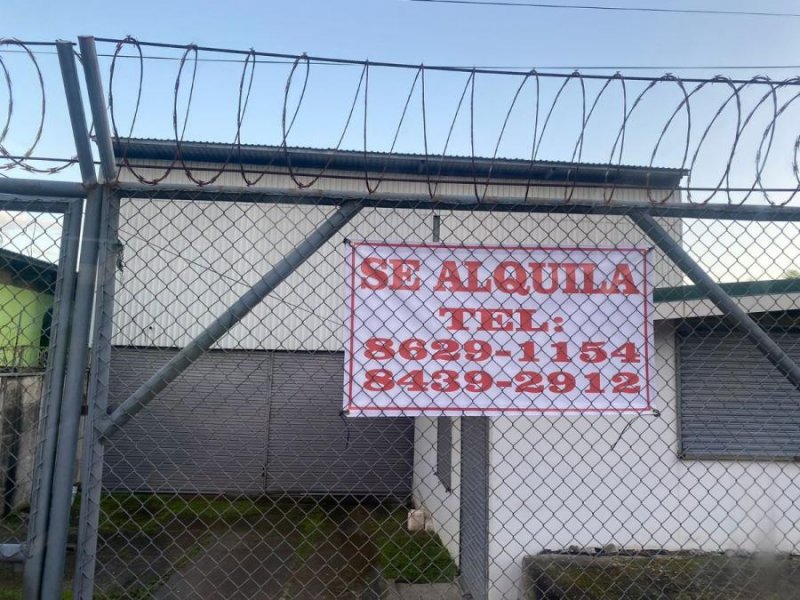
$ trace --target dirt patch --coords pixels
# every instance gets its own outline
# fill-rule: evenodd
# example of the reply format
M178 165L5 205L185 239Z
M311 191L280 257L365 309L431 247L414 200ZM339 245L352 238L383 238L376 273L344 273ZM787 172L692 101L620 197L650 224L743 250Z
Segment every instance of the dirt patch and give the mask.
M158 600L174 600L188 598L277 600L290 598L300 600L340 600L378 596L379 581L389 577L415 581L452 581L456 575L456 567L437 537L429 533L410 534L404 530L407 508L381 504L351 504L330 501L284 507L283 516L272 528L263 522L243 527L234 523L186 565L179 569L152 594Z

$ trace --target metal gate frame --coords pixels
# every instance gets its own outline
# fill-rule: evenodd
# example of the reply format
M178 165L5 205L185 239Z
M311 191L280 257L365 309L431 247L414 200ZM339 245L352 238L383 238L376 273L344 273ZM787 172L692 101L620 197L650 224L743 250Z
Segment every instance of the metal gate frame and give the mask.
M4 543L0 539L0 562L23 562L43 546L46 510L40 511L36 501L49 496L49 478L42 475L44 465L53 463L58 429L58 416L62 399L61 391L64 380L67 355L67 344L76 280L76 267L81 228L81 216L82 200L77 198L42 197L7 194L0 194L0 210L58 213L63 215L58 267L54 291L52 331L48 349L48 357L42 389L42 402L38 427L34 474L31 493L31 510L26 543Z
M8 201L29 211L35 206L61 207L70 215L69 232L76 232L80 204L86 199L79 269L75 279L65 267L76 259L78 239L68 236L64 251L56 338L52 341L54 358L49 368L43 428L49 435L41 436L35 477L41 486L34 501L28 542L24 545L0 545L0 557L25 561L25 598L55 600L61 596L84 378L90 345L94 348L90 365L88 409L81 474L83 483L74 591L76 599L89 600L93 594L104 441L138 412L196 360L365 207L402 209L441 208L475 211L535 212L628 216L722 312L729 324L744 334L796 388L800 389L800 367L754 322L657 221L654 217L800 222L800 207L682 204L571 202L555 199L528 199L455 197L435 201L423 196L392 194L325 194L292 190L254 190L228 186L159 185L158 189L176 199L302 204L337 206L337 210L201 333L130 396L111 415L107 415L111 333L120 197L135 198L152 194L152 186L117 181L117 169L94 37L79 38L84 78L99 152L100 172L96 174L72 42L58 42L58 53L82 183L0 178L0 207L5 192L15 196ZM478 584L475 595L481 598L483 585ZM71 327L67 349L66 328ZM91 332L92 313L96 327Z

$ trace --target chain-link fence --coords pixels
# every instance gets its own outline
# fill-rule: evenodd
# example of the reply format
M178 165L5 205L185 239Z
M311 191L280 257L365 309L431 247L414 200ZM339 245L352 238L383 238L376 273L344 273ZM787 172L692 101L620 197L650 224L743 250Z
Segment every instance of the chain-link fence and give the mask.
M0 344L0 492L3 496L0 511L0 558L20 562L24 555L22 544L33 538L32 498L40 493L40 467L44 445L55 438L52 431L53 389L60 384L54 379L53 364L64 360L65 312L70 306L61 296L69 291L74 281L74 264L80 229L79 207L75 203L58 199L34 199L0 195ZM14 589L22 576L7 565L0 565L0 587Z
M579 209L540 212L430 208L364 208L341 217L343 209L311 202L300 205L205 195L200 199L169 198L156 191L120 200L113 308L105 316L111 325L107 410L112 419L130 412L132 396L147 405L119 426L107 429L98 509L95 592L102 597L347 598L396 593L409 597L538 598L790 598L798 588L798 456L800 437L796 388L681 269L645 231L634 210L615 215L589 215ZM656 223L721 283L723 290L791 356L798 357L796 223L659 218ZM189 362L180 358L226 310L273 270L284 270L273 292L241 319L226 318L226 328ZM282 262L321 226L334 221L339 229L293 272ZM158 394L140 395L150 385Z
M89 128L73 44L54 44L78 157L38 156L49 90L33 44L0 40L42 88L32 147L8 151L9 124L0 134L3 170L80 174L81 183L0 177L0 558L25 563L24 571L2 565L0 588L29 599L81 598L181 598L649 599L796 598L800 587L800 244L794 111L797 81L654 78L429 67L243 52L233 144L184 141L201 53L237 55L237 51L113 40L105 80L92 38L80 38L80 58L92 124ZM241 136L256 66L284 71L283 97L265 104L280 113L277 146L248 146ZM150 47L158 47L157 65L177 65L171 108L174 141L129 138L138 117L156 122L142 89ZM507 93L499 136L482 159L476 151L478 105L488 81ZM320 149L315 128L295 124L303 104L304 114L332 107L346 116L335 149ZM319 63L326 75L359 73L351 102L335 97L335 84L315 98L308 72ZM381 128L366 116L369 95L387 100ZM362 122L363 148L344 151L349 126ZM372 152L367 131L389 132L389 152ZM314 133L315 148L291 147L292 135ZM510 138L529 158L499 159ZM122 76L123 58L138 59L139 77ZM455 109L434 128L433 107ZM441 155L428 151L435 130L443 143ZM414 118L423 142L405 139ZM409 75L407 90L398 95L397 73ZM10 61L1 63L11 101ZM451 147L469 148L469 156L452 156Z

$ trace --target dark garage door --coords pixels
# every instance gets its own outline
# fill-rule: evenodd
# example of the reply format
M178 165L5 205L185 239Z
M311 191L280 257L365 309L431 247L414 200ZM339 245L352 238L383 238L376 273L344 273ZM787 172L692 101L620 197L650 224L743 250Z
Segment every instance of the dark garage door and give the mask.
M357 494L370 494L406 497L410 495L413 454L413 418L344 418L341 414L343 375L343 356L339 353L298 354L277 352L274 356L268 456L267 488L269 492Z
M212 352L204 355L180 377L112 437L106 448L104 483L112 489L152 490L191 493L237 492L258 494L263 488L263 476L268 420L268 402L271 368L271 355L263 352ZM121 402L175 354L175 350L113 348L111 363L110 402L112 406Z
M413 419L345 419L340 415L342 395L342 355L338 353L289 353L222 351L207 353L112 438L106 450L105 485L111 489L197 493L237 492L242 493L341 494L364 494L405 498L411 491L413 451ZM176 352L168 349L113 348L110 399L112 406L122 401Z

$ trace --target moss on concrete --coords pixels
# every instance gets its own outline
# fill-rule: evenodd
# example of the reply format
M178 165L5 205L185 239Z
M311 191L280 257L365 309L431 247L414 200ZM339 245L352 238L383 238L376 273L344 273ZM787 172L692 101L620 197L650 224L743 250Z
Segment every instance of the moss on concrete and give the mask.
M335 565L338 572L353 572L349 578L340 578L339 587L366 585L376 576L408 583L437 583L454 581L458 568L437 535L430 532L407 532L406 525L408 507L394 503L343 501L339 499L304 500L213 496L194 496L112 493L101 498L99 558L104 567L98 571L95 596L99 600L149 598L172 577L200 557L227 532L275 534L293 544L295 580L309 579L302 575L311 568L317 574ZM21 573L14 573L11 565L0 570L0 600L21 600ZM4 524L6 532L15 531L24 537L24 519L19 515L6 517ZM74 539L80 502L77 498L73 506L72 535ZM332 575L329 582L337 583Z
M300 516L301 506L296 503L283 503L267 498L230 498L222 496L172 496L153 494L125 494L113 493L103 496L101 503L101 515L99 527L101 535L138 532L155 533L173 528L200 527L210 527L235 524L278 523L282 520Z
M761 600L783 600L800 596L800 559L783 556L761 557L729 556L718 554L656 554L649 556L628 556L540 555L526 558L524 565L527 600L717 600L721 598L757 598Z

